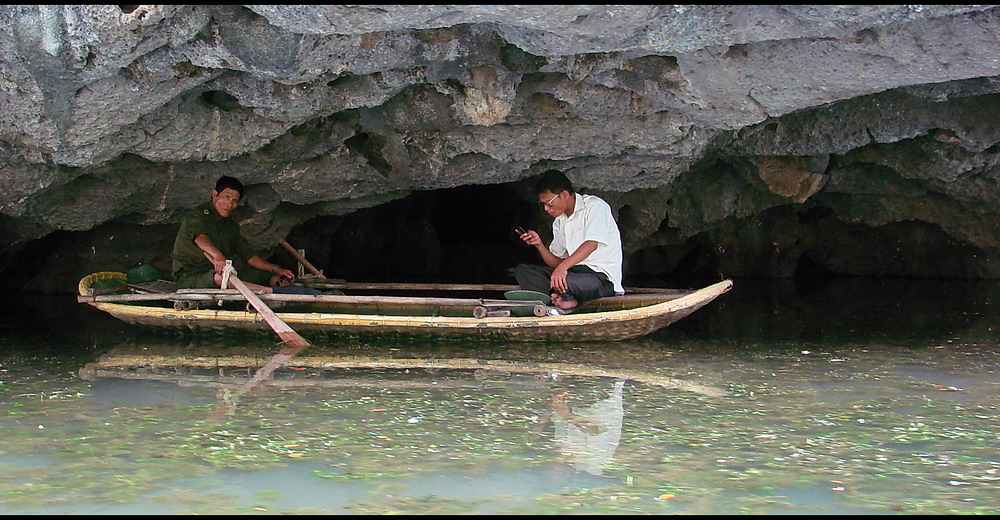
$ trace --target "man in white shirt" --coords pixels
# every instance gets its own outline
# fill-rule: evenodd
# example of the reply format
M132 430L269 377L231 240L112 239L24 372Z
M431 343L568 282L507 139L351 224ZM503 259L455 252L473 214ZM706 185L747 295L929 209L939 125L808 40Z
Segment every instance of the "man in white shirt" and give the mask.
M546 213L553 217L553 240L547 249L536 231L529 230L519 236L524 242L536 247L545 265L519 264L515 269L515 277L522 289L551 293L552 304L566 312L584 302L601 297L624 293L622 282L622 250L620 234L609 205L599 197L575 193L569 179L559 170L550 170L542 174L536 185L536 193Z

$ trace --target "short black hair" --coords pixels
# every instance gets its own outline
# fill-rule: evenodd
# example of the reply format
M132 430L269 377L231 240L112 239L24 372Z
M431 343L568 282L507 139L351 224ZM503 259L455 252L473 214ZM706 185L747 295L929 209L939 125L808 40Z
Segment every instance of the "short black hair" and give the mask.
M535 185L536 193L542 193L546 191L557 194L565 190L572 194L575 193L571 181L560 171L555 169L551 169L541 174Z
M244 185L237 179L230 176L221 176L218 180L215 186L215 191L219 193L228 188L238 192L242 198L244 191Z

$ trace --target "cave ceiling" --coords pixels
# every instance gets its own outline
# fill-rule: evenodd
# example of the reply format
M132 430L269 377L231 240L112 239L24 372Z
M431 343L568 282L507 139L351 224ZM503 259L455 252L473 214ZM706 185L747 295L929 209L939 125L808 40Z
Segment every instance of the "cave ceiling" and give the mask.
M3 5L0 14L0 265L34 240L62 232L86 232L106 225L175 226L184 211L204 201L218 175L234 175L248 186L244 226L256 247L271 246L295 227L316 217L347 215L428 190L520 182L551 168L565 170L579 189L606 197L620 217L627 253L651 247L668 248L696 235L733 233L759 218L817 205L834 214L843 228L919 222L976 252L961 276L1000 278L1000 168L1000 7L988 5L680 5L562 6L372 5L330 6L242 5Z

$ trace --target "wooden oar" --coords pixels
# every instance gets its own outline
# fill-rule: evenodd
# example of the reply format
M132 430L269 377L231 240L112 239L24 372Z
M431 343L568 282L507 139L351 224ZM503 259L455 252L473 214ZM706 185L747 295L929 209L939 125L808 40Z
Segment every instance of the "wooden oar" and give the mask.
M301 263L311 272L317 276L322 277L323 273L307 260L293 247L285 240L282 238L279 242L297 261Z
M250 303L261 315L268 324L278 335L282 340L286 347L299 348L305 348L311 344L303 338L282 320L241 280L237 276L236 270L232 268L231 261L227 261L225 269L228 273L228 282L234 286Z
M222 285L223 290L230 284L236 288L253 306L282 340L285 346L278 352L246 382L234 391L222 390L219 395L223 406L217 406L211 415L215 419L220 419L225 414L232 413L240 397L264 381L272 377L273 372L282 366L289 360L311 344L303 338L282 320L238 277L231 260L227 260L224 270Z

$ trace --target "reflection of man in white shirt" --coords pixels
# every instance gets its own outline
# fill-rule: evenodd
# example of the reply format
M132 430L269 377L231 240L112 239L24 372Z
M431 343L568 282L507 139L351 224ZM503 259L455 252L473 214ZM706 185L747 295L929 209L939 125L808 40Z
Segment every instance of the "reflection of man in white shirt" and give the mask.
M515 276L522 289L551 293L553 304L563 310L569 310L586 301L615 294L624 294L622 283L622 248L620 234L609 205L599 197L575 193L571 183L566 176L557 170L549 170L543 174L536 185L539 200L547 214L553 217L553 241L547 249L536 231L530 230L519 236L523 241L536 247L545 265L519 264L515 269Z
M574 408L571 413L565 402L565 395L556 396L553 400L554 413L552 418L555 428L555 439L562 449L573 461L574 468L596 475L601 475L606 464L612 462L614 453L619 444L622 432L623 411L622 396L624 381L615 382L612 393L608 398L581 410Z

